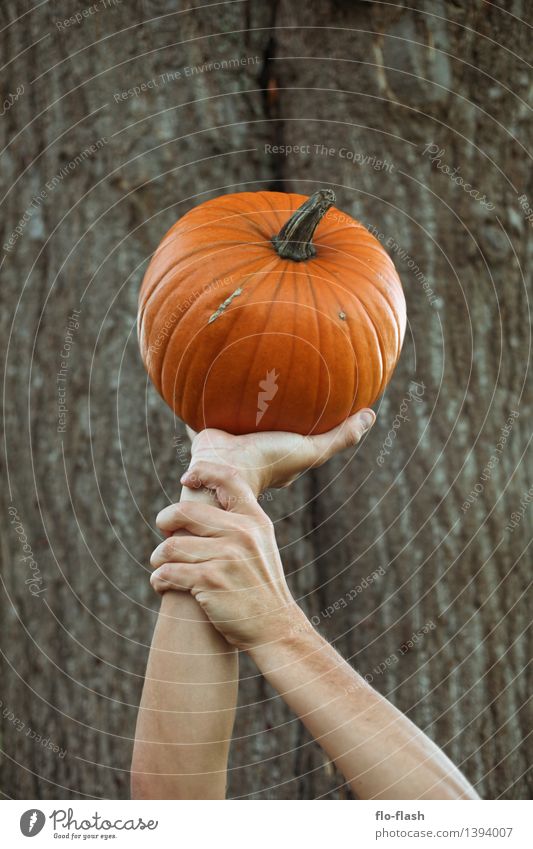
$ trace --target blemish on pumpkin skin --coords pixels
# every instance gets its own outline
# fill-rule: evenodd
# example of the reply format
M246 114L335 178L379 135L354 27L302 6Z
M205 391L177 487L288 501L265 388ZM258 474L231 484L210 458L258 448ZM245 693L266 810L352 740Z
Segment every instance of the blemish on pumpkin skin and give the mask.
M339 314L338 313L340 319L344 321L346 320L346 314L342 311L340 311Z
M208 321L208 323L211 323L219 317L229 305L233 299L242 293L243 289L239 287L224 301L221 304L215 312L211 316Z

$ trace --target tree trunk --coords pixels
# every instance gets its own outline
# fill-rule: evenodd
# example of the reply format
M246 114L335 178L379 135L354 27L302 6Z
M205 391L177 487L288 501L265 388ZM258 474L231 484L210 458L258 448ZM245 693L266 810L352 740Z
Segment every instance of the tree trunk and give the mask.
M146 379L138 354L135 325L138 289L149 257L170 225L192 206L221 193L272 188L305 193L333 187L339 207L369 226L391 254L404 284L410 321L400 365L378 408L378 423L363 444L263 503L274 519L292 589L321 632L380 690L442 746L487 799L530 797L526 772L528 628L528 559L533 493L526 458L531 412L526 387L530 331L526 282L532 242L527 202L533 203L528 155L532 127L528 104L528 4L453 3L391 4L308 0L304 9L285 0L205 6L158 0L82 3L30 4L4 0L0 13L6 68L2 138L2 347L5 358L5 451L2 470L2 793L11 798L126 798L135 717L157 605L148 583L148 557L156 542L155 514L178 494L178 475L187 462L185 433ZM349 798L343 779L245 657L231 767L230 796L248 798Z

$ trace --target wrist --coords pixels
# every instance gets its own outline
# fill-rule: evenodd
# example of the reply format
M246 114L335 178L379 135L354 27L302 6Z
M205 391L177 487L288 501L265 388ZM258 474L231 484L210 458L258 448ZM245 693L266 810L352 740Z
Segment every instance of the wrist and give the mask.
M276 627L269 634L265 634L245 650L263 673L276 666L286 658L295 657L300 653L305 653L309 640L320 639L308 618L294 600L287 607L282 616L277 618Z

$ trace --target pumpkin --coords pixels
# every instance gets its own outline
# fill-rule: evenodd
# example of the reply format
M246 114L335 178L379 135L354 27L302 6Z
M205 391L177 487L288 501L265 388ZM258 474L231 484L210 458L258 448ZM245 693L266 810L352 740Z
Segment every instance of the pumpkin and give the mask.
M315 192L311 197L274 192L236 193L214 198L187 212L166 234L150 262L140 290L138 331L142 360L157 390L180 418L197 431L211 426L236 434L278 429L310 435L327 431L358 410L371 405L384 390L397 363L405 333L406 311L402 286L391 260L377 239L361 223L334 208L335 194L328 189Z

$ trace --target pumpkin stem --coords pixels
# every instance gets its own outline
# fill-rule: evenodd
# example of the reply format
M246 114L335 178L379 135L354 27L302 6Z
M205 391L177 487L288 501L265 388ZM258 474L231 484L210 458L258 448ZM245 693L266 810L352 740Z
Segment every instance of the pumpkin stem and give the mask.
M323 189L314 193L293 214L277 235L272 238L272 242L279 256L296 261L303 261L316 255L316 250L312 243L312 238L316 228L322 218L335 201L335 193L330 189Z

